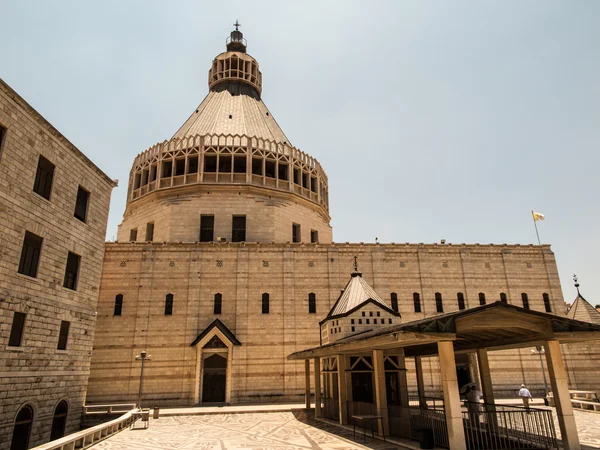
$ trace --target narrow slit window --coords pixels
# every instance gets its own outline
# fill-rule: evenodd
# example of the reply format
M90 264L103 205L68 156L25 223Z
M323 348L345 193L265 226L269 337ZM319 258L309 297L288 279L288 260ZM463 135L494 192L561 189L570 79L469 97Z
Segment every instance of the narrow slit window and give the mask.
M129 241L132 242L136 242L137 240L137 228L135 228L130 230L130 234Z
M316 230L311 230L311 243L317 243L319 242L318 231Z
M222 312L222 294L218 293L217 292L214 296L214 306L213 311L215 315L220 315Z
M262 296L262 314L269 314L270 307L270 303L269 294L267 293L263 293Z
M311 314L315 314L316 312L316 294L312 293L309 293L308 298L309 313Z
M301 183L300 169L295 168L293 172L294 178L294 182L295 184L300 185Z
M140 174L139 172L135 174L134 181L134 190L137 189L139 189L141 185L141 177L142 179L141 172Z
M0 126L0 161L2 158L2 156L4 144L6 133L6 128L1 125Z
M549 295L550 294L544 293L543 294L543 298L545 310L546 312L551 313L552 311Z
M240 215L238 216L233 216L232 221L232 242L246 242L246 215Z
M436 312L441 313L443 313L443 302L441 293L437 292L439 293L435 293Z
M200 242L210 242L214 241L214 215L201 215L200 232Z
M115 297L115 302L114 307L113 316L121 316L122 314L123 302L123 298L124 298L123 294L117 294Z
M33 191L44 198L50 200L53 178L55 167L49 160L40 155L39 157L34 184Z
M152 242L154 237L154 222L148 222L146 226L146 234L145 241L148 242Z
M303 172L302 173L302 187L304 188L308 188L309 182L309 177L307 173Z
M59 350L66 350L67 346L67 342L69 333L70 323L69 321L61 321L60 329L59 334L59 338L57 348Z
M508 303L507 298L507 297L506 293L502 293L504 292L500 293L500 301L505 304L507 304Z
M398 298L397 293L393 292L390 294L391 298L391 304L392 310L393 310L397 312L399 311L398 302Z
M479 304L481 305L485 305L486 304L486 300L485 293L481 293L481 291L478 295L479 300Z
M85 223L87 218L88 205L90 193L79 185L77 193L75 209L74 213L74 217Z
M156 180L157 172L157 165L152 165L150 169L149 176L149 181L150 183L155 181Z
M300 243L301 241L301 229L299 224L293 223L292 226L292 242L296 243Z
M317 178L315 177L311 177L311 190L313 193L317 193Z
M173 294L167 294L165 298L165 309L164 314L167 315L172 315L173 313L173 302L174 298Z
M40 257L43 238L27 231L26 232L24 238L18 271L21 274L36 278L37 276L38 266Z
M26 315L25 313L15 312L13 316L13 319L8 345L14 347L20 347L22 343L22 339L24 330Z
M416 292L413 294L414 312L416 313L420 313L421 311L421 309L420 294Z
M64 282L63 286L68 289L77 290L78 278L81 257L74 253L68 252L67 262L65 272Z
M458 309L460 310L464 310L466 306L465 303L464 294L460 292L458 294L457 292L457 297Z
M522 293L521 295L523 307L525 309L530 309L529 301L528 296L526 293Z

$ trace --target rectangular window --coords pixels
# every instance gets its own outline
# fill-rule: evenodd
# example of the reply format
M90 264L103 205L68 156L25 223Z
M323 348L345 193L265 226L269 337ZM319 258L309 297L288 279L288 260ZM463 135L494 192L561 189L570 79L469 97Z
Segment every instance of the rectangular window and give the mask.
M441 293L435 293L436 311L436 312L441 313L443 313L443 302Z
M232 242L246 242L246 215L240 215L238 216L234 215L232 219Z
M549 295L547 293L543 293L543 298L545 309L546 312L551 313L552 311Z
M212 242L214 239L214 215L201 215L200 232L200 242Z
M68 334L69 334L70 322L68 321L61 321L59 336L59 338L57 348L59 350L66 350L67 346Z
M287 181L288 179L288 165L284 163L279 162L278 167L278 179L283 180Z
M254 158L252 160L252 174L255 175L262 175L262 159Z
M145 238L146 242L151 242L153 241L154 233L154 222L148 222L146 228L146 236Z
M267 293L263 293L262 296L262 314L269 314L270 307L270 303L269 294Z
M246 170L247 160L245 155L239 156L241 155L235 155L233 161L233 169L234 173L246 173Z
M68 289L77 290L78 274L80 266L80 261L81 257L75 253L69 252L68 255L63 286Z
M352 333L353 332L355 332L355 328L353 325L351 328Z
M165 310L164 314L167 315L172 315L173 313L173 306L174 298L173 294L167 294L165 298Z
M420 313L421 311L420 294L415 292L416 293L413 293L414 313Z
M207 173L216 173L217 171L217 156L215 155L211 155L205 154L204 159L204 172Z
M390 317L388 320L389 325L390 324L392 324L392 320Z
M300 185L301 181L300 173L300 169L295 169L297 168L293 169L294 181L295 184Z
M130 236L129 241L132 242L136 242L137 240L137 228L130 230Z
M273 178L275 178L275 161L267 160L265 160L265 173L266 177Z
M221 173L231 173L232 171L232 158L231 154L220 154L219 157L219 170L217 170Z
M161 178L169 178L172 176L172 172L173 164L172 160L167 160L169 161L163 161L161 174Z
M156 180L157 170L157 165L152 165L150 169L149 180L149 182L153 182Z
M214 308L213 312L217 315L222 313L222 294L218 293L214 295Z
M458 309L460 310L464 310L465 308L465 302L463 293L459 293L461 292L457 293Z
M358 319L358 324L362 324L362 319Z
M316 294L312 293L310 293L308 297L309 311L310 314L316 313Z
M370 319L366 319L366 324L370 324Z
M4 144L6 133L6 128L1 125L0 126L0 161L2 158L2 156Z
M528 295L525 293L523 293L521 294L523 307L525 309L530 309L529 301L528 299Z
M507 298L507 297L506 293L500 293L500 300L501 302L506 304L508 303Z
M86 222L88 206L89 199L89 195L90 195L88 191L79 186L78 188L75 208L74 215L76 218L85 223Z
M311 243L318 243L319 241L318 235L318 231L316 230L311 230Z
M353 325L355 323L355 319L351 319L351 324Z
M8 346L19 347L21 346L24 328L26 316L26 314L19 312L15 312L13 318L9 340Z
M398 306L398 298L397 293L393 292L391 294L391 304L392 310L396 311L397 312L399 311Z
M486 299L485 294L480 292L478 295L479 299L479 304L481 305L485 305L486 303Z
M177 176L184 175L185 171L185 158L175 159L175 176Z
M20 273L32 277L37 277L38 264L39 262L43 238L27 231L26 232L24 238L21 256L18 271Z
M52 185L53 181L53 177L55 166L47 159L40 155L38 162L33 191L44 198L50 200Z
M198 171L198 157L197 155L195 156L190 156L188 159L188 169L187 173L197 173Z
M299 224L293 223L292 226L292 242L297 243L301 242L301 229Z
M122 314L123 300L123 294L117 294L115 298L114 310L113 315L116 316L121 316Z

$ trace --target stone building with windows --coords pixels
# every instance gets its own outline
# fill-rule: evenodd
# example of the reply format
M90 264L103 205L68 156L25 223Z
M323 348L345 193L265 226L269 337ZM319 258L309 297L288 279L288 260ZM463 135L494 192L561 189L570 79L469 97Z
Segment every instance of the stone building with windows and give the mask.
M365 331L366 320L384 320L383 316L366 317L359 328L363 310L352 308L368 295L389 323L397 324L498 301L564 316L564 302L553 252L548 245L363 243L333 243L330 223L327 175L317 160L292 145L262 100L262 76L257 61L249 55L242 33L235 29L227 42L227 51L215 57L208 74L209 93L172 138L136 155L130 175L126 209L116 242L106 244L88 394L88 402L135 401L139 385L140 363L134 358L143 349L153 356L145 369L144 394L153 405L179 405L300 400L304 394L304 368L301 362L286 359L290 354L336 338L334 330L349 334ZM544 388L538 361L526 348L495 353L490 359L497 394L515 396L515 388L523 382L540 393ZM457 356L457 374L462 385L478 378L475 354L461 354ZM436 358L429 358L423 365L424 381L432 394L440 389ZM356 255L363 276L348 277ZM568 371L578 370L566 357Z
M96 319L95 315L104 251L104 244L111 191L116 184L4 82L0 79L0 387L0 449L24 449L43 443L79 429L82 408L85 398Z

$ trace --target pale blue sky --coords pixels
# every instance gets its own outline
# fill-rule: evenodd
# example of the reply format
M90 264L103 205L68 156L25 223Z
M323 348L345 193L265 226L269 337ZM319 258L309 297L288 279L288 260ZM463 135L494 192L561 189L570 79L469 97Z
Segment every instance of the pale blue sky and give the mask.
M0 32L0 76L109 175L122 181L113 193L108 238L113 237L124 210L128 174L135 155L157 142L169 138L207 94L207 72L213 57L220 53L234 21L239 18L252 55L259 61L263 75L263 99L293 144L320 160L329 177L331 214L335 241L421 242L536 243L530 209L546 214L546 221L538 223L542 242L553 244L566 300L575 298L571 275L579 274L583 294L592 304L600 303L600 256L598 185L600 126L600 1L379 1L255 2L145 1L22 1L3 2Z

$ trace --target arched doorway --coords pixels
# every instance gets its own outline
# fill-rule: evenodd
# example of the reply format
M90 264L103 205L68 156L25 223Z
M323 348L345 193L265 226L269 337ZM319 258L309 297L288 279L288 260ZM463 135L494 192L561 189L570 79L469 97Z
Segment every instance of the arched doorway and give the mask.
M219 354L215 353L203 360L202 375L202 403L225 403L226 398L227 359Z
M54 440L63 437L65 434L65 430L67 421L68 411L68 405L65 400L61 400L56 407L54 413L52 425L51 434L50 440Z
M33 406L29 405L24 405L19 411L16 417L13 432L12 440L10 450L26 450L28 447L32 426L34 414Z

